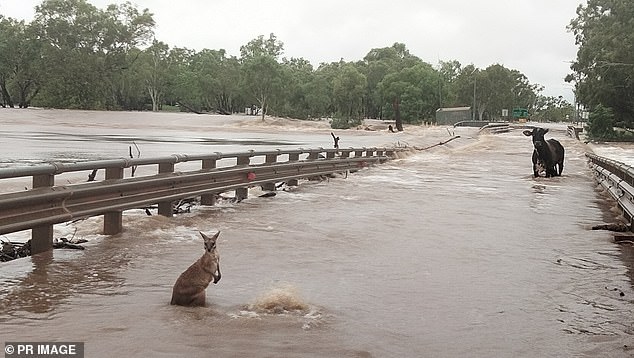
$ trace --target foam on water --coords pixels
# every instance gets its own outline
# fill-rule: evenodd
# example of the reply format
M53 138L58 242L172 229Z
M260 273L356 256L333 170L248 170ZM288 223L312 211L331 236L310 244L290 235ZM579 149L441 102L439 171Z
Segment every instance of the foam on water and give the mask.
M260 313L277 314L300 311L298 312L304 312L308 310L309 306L306 304L295 286L288 284L287 284L272 288L257 298L254 303L250 304L247 306L249 310Z
M290 320L300 325L302 330L307 331L321 326L326 323L326 318L322 309L308 303L304 299L295 285L286 283L284 284L277 284L269 288L251 303L243 305L238 311L228 311L227 316L233 319L256 319L260 320L264 319L269 320L279 319Z

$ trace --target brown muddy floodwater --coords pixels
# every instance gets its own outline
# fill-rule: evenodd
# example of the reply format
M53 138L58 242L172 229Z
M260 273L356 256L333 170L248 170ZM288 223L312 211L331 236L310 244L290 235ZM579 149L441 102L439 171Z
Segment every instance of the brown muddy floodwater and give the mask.
M302 182L300 186L267 199L254 196L238 204L222 203L214 207L195 207L191 213L167 218L131 211L124 215L124 233L113 237L100 236L101 220L97 218L56 227L56 236L74 234L91 239L83 252L58 250L54 253L0 264L0 335L3 341L84 341L87 357L630 357L634 355L634 256L631 246L614 244L610 232L589 230L593 224L614 220L613 203L599 191L583 156L586 147L553 129L549 135L560 140L568 152L563 177L533 179L530 160L532 143L517 130L501 135L476 135L474 130L460 129L461 139L414 155L323 182ZM169 305L172 286L179 274L203 253L199 230L211 233L221 230L218 246L221 257L222 281L207 288L207 308L184 308ZM121 126L93 125L85 117L86 133L95 131L95 139L83 145L89 160L112 147L123 130L140 139L145 132L177 143L180 152L225 149L186 140L194 132L177 126L175 119L151 130L122 122ZM263 145L329 146L329 130L310 129L279 132L279 128L230 126L221 130L223 140L277 141ZM410 128L396 137L385 132L338 132L350 145L378 145L399 142L428 146L448 137L447 128ZM35 120L22 124L26 131L20 140L18 127L22 118L12 127L3 126L5 143L12 142L3 166L37 160L38 148L27 137L38 126ZM59 153L70 144L47 128L50 138L37 143ZM83 132L76 123L60 129L56 133ZM23 159L13 145L19 141L27 154ZM151 141L144 148L152 156L147 148L160 148L160 141ZM232 144L235 148L256 149L252 145Z

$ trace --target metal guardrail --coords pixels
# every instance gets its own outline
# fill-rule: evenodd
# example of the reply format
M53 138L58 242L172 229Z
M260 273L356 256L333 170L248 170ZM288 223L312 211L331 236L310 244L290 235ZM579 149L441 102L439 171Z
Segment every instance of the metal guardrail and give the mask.
M53 225L85 217L104 215L104 234L111 235L122 231L122 211L158 203L159 215L172 216L172 203L177 200L201 196L202 205L213 205L217 194L235 189L237 199L246 198L248 187L259 185L274 189L275 182L286 181L291 185L297 185L297 179L343 172L386 161L405 148L364 148L330 149L313 149L254 151L231 153L215 153L207 155L174 155L167 157L136 159L122 159L65 163L52 163L26 167L0 168L0 179L32 177L34 188L23 191L0 194L0 234L32 229L31 252L36 253L49 250L52 246L53 236ZM105 180L55 186L55 176L62 173L98 170L105 169ZM158 164L158 174L124 178L124 168ZM175 164L196 161L203 163L199 171L175 172ZM226 158L235 159L235 165L217 167L218 161ZM254 164L250 161L255 157L263 157L263 162ZM286 157L287 161L280 161L280 157Z
M467 121L462 121L458 122L453 125L455 127L472 127L479 128L487 125L493 122L487 121L482 121L478 120L474 121L475 120L465 120Z
M510 124L505 122L500 122L496 123L490 123L483 126L479 129L479 133L486 132L493 134L505 133L510 131L511 129Z
M586 156L589 158L591 166L599 183L606 189L617 202L622 211L625 218L629 223L631 228L634 221L634 168L623 163L593 154L587 152Z
M567 135L574 139L580 140L580 138L579 133L583 132L583 128L577 127L571 125L567 127Z

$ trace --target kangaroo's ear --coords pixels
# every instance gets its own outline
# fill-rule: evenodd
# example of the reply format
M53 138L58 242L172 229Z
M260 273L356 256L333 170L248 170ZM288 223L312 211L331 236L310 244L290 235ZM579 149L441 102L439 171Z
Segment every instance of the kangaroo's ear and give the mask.
M203 239L207 240L211 240L215 241L218 237L220 233L220 231L217 232L214 236L210 237L208 236L204 233L200 231L199 232Z

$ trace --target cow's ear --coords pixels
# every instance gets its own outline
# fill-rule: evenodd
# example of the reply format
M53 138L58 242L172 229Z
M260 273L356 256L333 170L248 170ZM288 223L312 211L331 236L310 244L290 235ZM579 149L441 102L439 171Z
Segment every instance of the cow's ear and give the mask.
M533 131L528 130L524 130L523 133L526 136L531 136L533 135Z
M550 130L548 128L544 129L544 133L543 131L544 134L548 132Z

